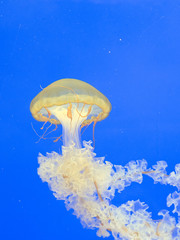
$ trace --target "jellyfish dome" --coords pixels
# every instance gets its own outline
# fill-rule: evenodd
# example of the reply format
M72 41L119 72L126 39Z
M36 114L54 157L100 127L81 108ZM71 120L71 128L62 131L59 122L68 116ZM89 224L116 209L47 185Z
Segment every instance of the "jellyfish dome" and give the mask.
M63 79L53 83L44 89L33 99L31 103L30 110L34 118L39 121L48 121L55 124L62 124L63 128L63 135L64 145L67 146L74 143L79 147L81 146L79 139L79 132L80 126L84 126L94 122L100 121L104 119L108 116L111 109L111 105L108 99L100 92L95 88L89 84L85 82L79 80L73 79Z
M177 188L176 191L167 196L167 206L175 205L173 212L180 216L180 164L175 165L175 170L167 174L166 169L167 165L165 161L160 161L151 168L148 169L146 160L131 161L126 166L114 165L108 161L104 161L104 157L97 157L91 144L91 141L81 144L80 131L82 127L87 126L92 123L96 123L106 118L109 114L111 110L111 104L105 96L95 88L89 84L79 80L73 79L63 79L55 82L42 90L31 102L30 109L33 117L37 120L45 123L48 122L55 125L62 124L63 133L62 134L63 142L61 154L55 152L49 153L45 156L39 153L38 162L39 164L38 173L43 182L47 182L55 197L59 200L64 200L67 209L73 209L75 214L80 220L83 226L88 228L97 230L97 236L102 237L107 237L111 235L117 240L176 240L180 239L180 222L166 210L159 211L160 220L153 220L146 204L139 200L133 201L129 201L118 206L113 205L111 202L115 195L116 190L120 193L133 182L142 183L143 179L143 175L147 175L153 179L155 183L168 184Z

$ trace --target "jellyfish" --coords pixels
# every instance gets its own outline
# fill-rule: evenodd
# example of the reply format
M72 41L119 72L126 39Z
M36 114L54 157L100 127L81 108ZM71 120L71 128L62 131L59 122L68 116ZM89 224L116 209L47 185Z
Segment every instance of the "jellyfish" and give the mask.
M133 182L142 183L144 174L154 179L154 183L168 184L174 186L177 190L167 196L167 206L175 205L173 212L180 216L180 164L176 164L175 170L168 174L166 170L167 164L165 161L158 161L156 165L149 167L146 160L131 161L124 166L120 165L114 165L109 161L105 161L105 157L96 157L91 141L81 141L81 129L93 123L93 129L98 121L105 119L109 114L111 110L111 104L105 96L95 88L88 83L75 79L61 79L51 84L40 92L31 102L30 109L33 117L37 120L45 123L55 124L55 130L60 123L62 126L62 138L63 142L62 146L61 153L52 152L45 155L39 154L38 159L39 166L38 173L43 182L47 182L55 197L59 200L63 200L68 210L73 208L73 213L79 218L83 226L88 228L97 230L97 236L104 237L113 236L115 240L176 240L180 239L180 223L168 210L164 209L159 212L160 219L156 220L152 219L151 214L148 210L148 205L139 200L132 200L117 206L110 202L114 197L116 192L120 193Z

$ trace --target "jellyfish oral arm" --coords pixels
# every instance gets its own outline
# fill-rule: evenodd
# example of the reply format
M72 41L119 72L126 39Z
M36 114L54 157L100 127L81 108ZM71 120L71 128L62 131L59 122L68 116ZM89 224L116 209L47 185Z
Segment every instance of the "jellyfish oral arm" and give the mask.
M151 213L147 211L148 206L139 200L132 200L122 204L117 207L111 203L117 189L119 193L121 192L133 182L141 183L143 179L143 173L147 174L154 179L155 182L159 182L163 184L169 184L178 187L180 176L179 172L180 164L175 167L176 172L172 172L167 175L165 171L166 163L161 161L156 164L153 168L147 168L147 162L143 160L129 162L126 166L114 166L109 162L104 162L104 158L96 158L90 143L84 142L83 148L77 148L73 145L66 147L62 146L62 156L55 152L47 154L47 156L40 155L38 159L40 166L38 170L39 175L43 181L48 183L55 196L59 200L64 200L66 205L67 209L73 209L76 216L81 219L81 223L86 227L92 229L98 229L97 234L100 237L106 237L112 234L115 240L176 240L180 239L180 231L179 222L176 222L175 218L171 216L167 210L161 210L158 215L162 218L156 221L151 218ZM180 192L175 192L167 197L167 202L168 206L175 205L174 211L180 216Z

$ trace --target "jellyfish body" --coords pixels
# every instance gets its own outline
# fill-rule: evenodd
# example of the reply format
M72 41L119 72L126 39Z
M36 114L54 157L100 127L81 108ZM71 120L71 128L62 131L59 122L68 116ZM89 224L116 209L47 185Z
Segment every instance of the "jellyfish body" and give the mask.
M167 164L163 161L158 162L151 168L147 168L147 163L145 160L129 162L126 166L114 166L103 158L97 158L90 141L84 142L82 147L80 136L80 128L93 122L95 123L104 119L108 116L111 109L111 105L108 99L96 89L87 83L74 79L63 79L53 83L43 90L32 100L30 108L32 115L36 120L56 124L62 124L63 130L63 138L62 155L54 152L47 154L47 156L39 155L38 160L39 164L38 173L42 180L48 183L54 194L57 199L65 201L67 209L73 209L76 216L80 219L83 226L93 229L97 229L97 235L106 237L112 234L114 239L131 240L176 240L180 239L180 223L165 210L158 212L162 219L155 221L151 218L151 214L147 210L148 206L139 200L133 201L129 201L117 207L111 203L117 189L120 193L133 182L142 183L144 173L154 179L155 183L168 184L175 186L179 192L180 186L180 164L175 165L175 171L167 174L166 170ZM168 206L175 205L174 211L180 216L180 193L176 191L168 196L167 201Z

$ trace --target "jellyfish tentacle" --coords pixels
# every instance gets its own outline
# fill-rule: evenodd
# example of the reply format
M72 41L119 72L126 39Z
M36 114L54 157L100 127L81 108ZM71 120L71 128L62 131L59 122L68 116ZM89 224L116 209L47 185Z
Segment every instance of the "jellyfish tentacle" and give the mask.
M90 113L92 109L92 105L90 105L86 114L84 115L82 115L82 111L84 107L86 104L84 104L82 109L80 113L78 110L78 108L76 108L77 113L78 111L79 116L85 118L86 116L87 118Z
M70 119L72 123L72 103L70 103L67 109L67 117L70 118Z
M41 128L42 131L44 127L51 117L51 112L45 107L44 107L46 110L48 114L48 117L44 123Z
M53 124L55 125L55 128L43 136L45 136L45 137L53 132L57 130L58 127L57 124Z
M94 121L93 128L93 148L95 148L95 133L94 135L95 131L95 127L98 121L101 116L101 112Z
M46 127L46 129L43 134L39 139L37 142L38 142L42 139L44 139L45 135L48 130L52 125L52 123L50 123L50 125Z
M35 129L32 123L31 124L32 128L35 133L39 138L39 140L35 143L37 143L42 139L46 139L48 138L44 138L44 133L43 135L39 135ZM47 127L45 133L51 125L52 125L52 123Z
M82 137L82 135L90 125L93 121L90 121L89 123L83 126L81 124L80 131L84 126L85 128L81 134Z
M58 142L56 141L60 140L63 142L62 138L61 140L62 137L62 135L61 135L54 140L52 141L54 142Z

